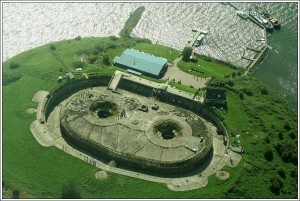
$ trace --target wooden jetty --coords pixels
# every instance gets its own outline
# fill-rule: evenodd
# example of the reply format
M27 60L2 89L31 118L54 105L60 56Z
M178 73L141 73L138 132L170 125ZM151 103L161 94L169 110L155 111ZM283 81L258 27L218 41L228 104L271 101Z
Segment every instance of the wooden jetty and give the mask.
M191 40L192 41L187 41L189 42L188 45L189 47L193 47L195 43L198 39L200 35L200 34L204 34L207 35L208 33L208 31L206 30L196 29L191 30L194 32L196 32L194 36Z

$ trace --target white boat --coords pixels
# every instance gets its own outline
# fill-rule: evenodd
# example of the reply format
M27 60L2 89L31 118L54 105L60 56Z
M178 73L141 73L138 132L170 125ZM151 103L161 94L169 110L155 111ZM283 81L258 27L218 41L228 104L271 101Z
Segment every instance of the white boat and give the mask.
M237 15L244 19L247 19L248 17L248 16L245 12L241 11L238 10L237 13Z

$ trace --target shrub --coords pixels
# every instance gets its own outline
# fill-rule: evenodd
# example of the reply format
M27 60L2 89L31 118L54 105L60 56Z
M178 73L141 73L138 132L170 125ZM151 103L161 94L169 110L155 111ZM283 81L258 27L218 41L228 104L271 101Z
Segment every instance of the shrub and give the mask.
M20 198L20 191L16 189L15 188L12 192L12 197L13 199L17 199Z
M282 169L281 167L277 169L277 172L280 177L284 179L286 179L286 175L284 169Z
M268 134L265 138L266 143L268 143L269 144L271 140L269 135Z
M236 72L233 72L232 74L232 78L235 78L236 74Z
M75 40L79 41L80 39L81 41L81 36L77 36L76 38L75 36Z
M283 140L283 134L284 133L280 132L278 134L279 139L282 140Z
M296 137L295 130L294 132L293 130L289 132L289 135L291 139L296 139Z
M116 44L112 43L109 43L106 48L107 49L115 49L117 47Z
M253 96L253 94L252 90L247 88L243 88L243 92L247 95L249 96Z
M99 51L99 52L103 52L104 50L104 46L103 48L102 44L96 44L95 47L95 49Z
M230 79L227 83L228 85L232 87L234 84L235 83L231 80Z
M263 88L260 90L261 94L266 95L268 94L268 92L266 88Z
M73 182L69 182L65 184L62 187L62 191L61 198L66 199L80 199L81 197L80 193Z
M84 66L84 62L79 61L75 61L74 63L73 61L73 66L76 68L83 68Z
M19 64L15 62L12 62L9 64L9 68L12 69L18 68L20 65Z
M241 92L240 91L239 96L242 101L244 99L244 95L243 92Z
M193 49L190 47L185 47L182 53L182 60L188 62L190 59L190 57L192 53Z
M269 144L267 145L266 145L264 153L265 159L268 161L272 161L273 159L273 153L272 148Z
M113 41L119 40L118 39L118 37L114 36L109 36L109 38Z
M298 158L297 153L298 155L297 145L291 142L285 141L279 141L275 147L275 148L281 158L284 162L291 162L296 165L297 165Z
M290 175L292 178L297 178L298 176L298 169L296 168L293 170L291 170Z
M135 40L137 41L135 42L140 43L146 43L151 44L152 43L150 39L143 38L139 38Z
M270 187L272 192L278 195L280 191L280 190L283 186L283 179L278 175L276 175L272 177L271 182L271 187Z
M50 44L50 50L56 50L56 46L52 44L51 46Z
M97 57L95 56L90 56L88 59L88 63L93 64L97 59Z
M110 65L110 57L106 54L104 55L103 56L103 63L106 65Z
M289 122L285 122L284 126L285 130L289 131L290 129L291 131L291 125L290 127Z
M21 74L19 73L3 73L2 78L2 85L5 86L13 82L15 82L21 78Z

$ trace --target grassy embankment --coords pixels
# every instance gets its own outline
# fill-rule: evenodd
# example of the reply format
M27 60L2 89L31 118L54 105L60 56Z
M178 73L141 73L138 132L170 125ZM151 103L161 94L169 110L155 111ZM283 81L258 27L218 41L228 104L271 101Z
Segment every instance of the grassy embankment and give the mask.
M98 169L53 147L45 148L39 145L30 132L29 125L36 118L34 114L26 114L25 109L38 106L30 100L38 90L50 90L58 85L56 78L70 71L80 76L74 69L81 67L85 73L103 75L112 74L116 68L111 65L111 59L122 53L125 49L130 47L164 57L171 61L179 55L178 51L169 52L169 48L156 45L150 45L148 40L142 39L129 39L111 37L107 38L92 38L62 41L36 48L18 55L3 63L3 111L3 148L3 178L4 190L12 188L20 190L22 198L59 198L62 185L71 180L76 184L83 198L236 198L297 198L297 183L290 173L298 168L291 162L284 162L274 148L279 143L287 142L290 148L297 145L297 117L282 99L253 76L238 76L226 68L221 74L219 70L210 71L210 76L217 77L211 84L222 83L229 89L228 96L228 111L215 109L220 116L229 130L231 142L237 144L238 140L233 138L235 133L241 134L240 141L246 152L238 168L224 167L230 174L230 179L223 181L218 180L215 175L210 176L208 185L204 188L186 192L175 192L168 190L165 185L141 180L112 173L108 173L108 178L102 181L96 180L94 175ZM270 191L271 179L274 175L277 175L278 167L282 168L286 174L281 191L278 196ZM264 152L267 145L271 147L274 159L268 161L265 159ZM80 57L84 54L88 55L86 59L81 62ZM110 63L103 62L106 56L110 57ZM286 155L292 157L294 150L288 151ZM19 65L10 65L13 61ZM196 69L198 64L193 64ZM202 65L211 69L208 65ZM225 74L227 78L223 78Z
M79 60L78 52L82 52L83 47L87 50L93 50L100 44L105 48L111 46L105 51L110 57L131 45L135 47L142 45L134 40L111 38L90 38L79 40L71 40L54 43L56 50L50 50L50 44L23 53L12 58L3 64L3 77L12 73L19 73L22 78L3 87L3 179L6 186L11 186L20 190L23 197L56 198L60 197L61 185L72 179L78 187L83 197L90 198L212 198L232 197L281 198L295 197L296 187L295 179L290 176L290 172L296 168L294 164L283 162L273 147L279 142L287 141L296 145L297 140L290 137L292 132L297 132L296 116L289 108L286 103L271 90L252 76L236 76L232 78L219 78L219 82L225 82L228 89L229 80L233 81L232 89L237 89L241 91L235 94L231 89L228 93L228 109L226 113L220 109L216 111L222 116L231 136L231 141L234 141L232 137L235 133L241 134L240 141L246 152L240 165L236 168L225 168L232 175L227 181L219 181L213 174L209 179L209 184L205 188L187 192L172 192L164 185L136 179L110 173L108 179L103 181L96 180L94 175L98 169L53 147L47 148L41 147L33 137L29 130L30 123L36 118L34 113L30 115L25 113L26 108L38 106L30 100L38 90L50 90L58 84L56 78L66 72L71 71L75 72L76 64ZM116 68L110 65L101 64L101 54L95 64L89 64L88 59L83 62L83 73L112 74ZM281 193L277 196L270 191L270 180L276 173L278 167L282 167L286 174L283 187L285 194ZM274 156L271 163L264 158L264 150L267 144L271 144ZM9 64L13 61L19 64L19 68L11 69ZM283 141L278 136L279 132L283 133ZM239 97L242 90L244 91L243 100ZM267 90L267 94L262 94L263 87ZM60 61L52 52L59 56ZM217 83L215 79L211 84ZM117 47L111 47L113 43Z

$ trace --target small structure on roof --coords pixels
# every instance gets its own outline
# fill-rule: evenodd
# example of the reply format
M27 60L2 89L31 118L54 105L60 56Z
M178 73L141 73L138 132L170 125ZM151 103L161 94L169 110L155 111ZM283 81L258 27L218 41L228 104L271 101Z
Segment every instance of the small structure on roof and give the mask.
M221 104L225 105L227 104L226 95L226 90L224 89L220 89L208 88L207 87L206 92L204 99L205 104L206 103L210 103Z
M132 49L126 49L119 58L118 56L113 59L113 64L118 67L125 68L128 72L136 74L143 74L157 78L159 78L163 76L163 75L167 69L168 64L166 59L158 57L142 52Z

